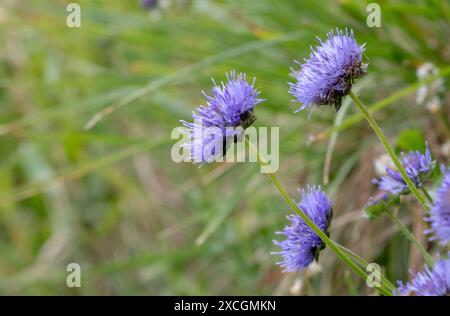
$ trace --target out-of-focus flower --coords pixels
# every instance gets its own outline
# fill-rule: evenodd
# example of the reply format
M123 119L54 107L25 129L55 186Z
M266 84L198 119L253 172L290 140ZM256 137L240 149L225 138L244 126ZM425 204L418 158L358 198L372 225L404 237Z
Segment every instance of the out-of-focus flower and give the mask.
M416 101L417 105L424 105L430 112L435 112L441 108L441 101L439 97L439 93L443 90L443 86L444 82L442 78L438 78L429 84L422 86L417 90ZM416 71L417 78L420 80L424 80L430 76L439 74L439 70L434 64L427 62L418 67Z
M246 80L246 75L242 74L236 75L235 71L231 71L227 76L227 82L223 83L219 86L214 83L211 96L203 92L207 100L207 105L201 106L192 114L194 121L193 123L181 121L188 130L192 141L185 146L191 150L191 157L194 163L200 163L211 162L219 155L225 155L226 149L233 141L237 142L243 134L243 130L250 126L256 119L254 112L255 106L264 100L258 98L259 92L254 86L255 78L250 85Z
M430 150L427 145L424 155L419 151L411 151L407 154L402 153L402 164L408 176L417 188L421 188L423 184L430 176L434 167L435 163L432 159ZM410 192L409 188L401 175L397 170L393 170L389 168L386 168L386 175L382 175L380 179L373 179L373 183L378 185L380 189L396 195L401 194L406 194Z
M426 231L426 233L434 233L430 240L439 239L441 244L447 244L450 240L450 168L444 169L443 167L443 172L444 176L442 182L438 188L436 192L436 199L435 197L429 216L425 219L430 222L431 226L430 230Z
M291 224L285 227L283 231L277 233L285 236L286 240L280 241L274 240L274 244L281 247L281 251L271 253L282 255L282 261L276 263L284 268L284 272L292 272L302 270L310 265L316 259L317 261L319 253L325 246L323 242L317 234L303 221L299 215L295 214L287 217ZM297 204L303 211L322 231L328 235L328 229L332 216L332 203L325 193L320 187L308 186L307 191L299 190L301 196L301 200Z
M335 32L332 31L327 34L327 40L324 42L318 37L320 45L315 48L311 48L311 53L309 59L305 59L305 63L301 64L297 62L302 67L299 71L292 69L291 75L297 80L293 83L289 83L290 88L289 92L293 95L296 101L302 104L298 111L309 108L311 113L312 105L333 105L337 111L340 109L342 98L350 92L353 83L355 79L363 75L366 71L367 65L362 62L362 55L364 51L364 45L358 45L356 41L352 30L350 32L337 29Z
M395 169L395 165L390 157L386 152L378 157L373 161L375 172L378 176L381 176L386 174L386 170L387 168L391 169Z
M291 295L295 295L298 296L302 294L302 289L303 291L304 284L303 280L301 276L298 276L295 280L294 284L291 286L290 291Z
M0 25L8 21L9 16L10 18L10 14L7 10L6 5L0 4Z
M435 264L433 268L426 266L424 270L416 274L411 282L404 284L402 282L398 282L399 286L397 290L393 294L400 296L414 295L417 296L446 296L450 294L450 258L446 259L438 260ZM448 255L450 255L449 251Z
M158 5L158 0L141 0L141 6L146 9L153 9L157 7Z
M450 141L445 142L447 143L442 144L441 149L442 154L446 157L449 158L450 158Z

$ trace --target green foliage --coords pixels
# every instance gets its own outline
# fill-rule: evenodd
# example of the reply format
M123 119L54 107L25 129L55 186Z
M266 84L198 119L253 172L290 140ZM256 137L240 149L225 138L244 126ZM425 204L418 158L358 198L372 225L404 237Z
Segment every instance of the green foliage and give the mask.
M400 151L404 152L408 152L412 150L416 151L417 150L424 152L426 147L425 146L426 141L422 131L415 129L406 129L401 132L397 138L397 147Z
M370 203L364 207L364 214L368 219L372 220L380 218L384 213L389 211L393 208L399 205L400 201L400 196L388 195L385 199L381 198L374 203Z

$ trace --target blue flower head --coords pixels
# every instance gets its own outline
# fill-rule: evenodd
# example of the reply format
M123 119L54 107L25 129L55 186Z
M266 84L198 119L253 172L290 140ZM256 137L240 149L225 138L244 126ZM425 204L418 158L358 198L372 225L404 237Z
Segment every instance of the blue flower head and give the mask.
M195 163L200 163L211 162L219 155L225 155L227 147L232 141L237 142L243 131L255 121L254 109L256 105L264 100L258 98L259 92L254 86L255 78L251 84L247 82L245 74L236 75L235 71L231 71L227 76L227 83L222 82L220 86L215 83L210 95L203 92L207 100L207 104L201 106L192 114L194 121L193 123L182 121L183 125L188 128L191 140L186 146L191 150L191 157Z
M146 9L152 9L156 7L157 7L158 3L158 0L141 0L141 6Z
M435 164L431 157L431 153L427 144L424 155L419 151L412 151L408 154L402 153L402 164L408 176L417 188L421 188L424 182L429 179ZM373 179L373 183L378 185L380 189L391 193L395 195L404 194L408 194L410 191L408 186L401 175L397 170L391 170L390 168L386 168L387 174L382 176L380 179Z
M291 224L285 227L283 231L276 233L278 234L285 235L286 239L282 241L273 241L275 245L281 247L281 251L272 253L282 255L283 261L276 263L284 268L284 272L290 272L299 271L309 266L316 258L317 261L319 253L325 246L323 242L317 234L303 221L299 215L295 214L287 217ZM307 191L299 190L301 196L301 200L297 204L314 223L324 232L328 235L328 229L332 216L332 203L320 187L308 186Z
M335 109L339 110L342 98L350 92L353 83L355 79L361 76L366 72L367 64L363 63L362 56L365 49L363 45L358 45L356 41L352 29L349 34L347 29L344 31L338 29L334 32L332 31L327 34L327 40L324 42L318 37L319 45L315 49L311 47L311 53L309 59L305 59L305 63L300 65L302 69L298 70L293 69L291 74L297 82L289 83L290 88L289 92L293 95L296 101L302 104L298 111L302 110L306 108L312 109L312 105L334 105Z
M394 294L398 296L405 296L409 295L422 296L448 296L450 293L450 258L438 260L432 268L426 266L424 270L416 274L411 282L404 284L402 282L398 282L399 286ZM450 255L449 251L448 255Z
M430 240L439 239L442 244L447 244L450 240L450 168L443 168L443 172L444 176L442 182L438 188L436 192L436 197L432 206L429 217L425 219L430 222L431 226L430 230L426 231L426 233L434 233Z

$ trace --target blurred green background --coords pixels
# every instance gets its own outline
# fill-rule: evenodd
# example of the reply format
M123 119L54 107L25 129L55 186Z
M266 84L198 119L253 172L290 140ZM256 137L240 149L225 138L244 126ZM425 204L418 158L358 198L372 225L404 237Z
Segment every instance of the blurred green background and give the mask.
M450 54L450 1L379 1L382 12L380 29L366 26L368 1L266 0L160 0L157 8L145 9L138 1L80 0L82 28L66 27L66 0L0 0L0 294L117 295L365 295L374 293L326 249L321 256L319 265L301 273L284 274L274 263L280 259L273 255L275 232L284 228L288 209L265 174L260 174L255 164L216 163L200 168L188 163L172 163L170 134L181 119L190 120L191 111L205 101L200 91L212 88L211 78L221 81L232 68L253 78L267 101L258 106L256 126L280 126L280 178L294 198L297 188L308 184L323 184L335 202L331 236L366 259L380 263L391 280L407 280L407 269L421 270L422 260L392 224L384 219L370 221L362 217L361 209L376 189L370 179L376 176L373 163L383 152L377 140L347 99L338 117L331 108L317 109L308 120L306 112L293 113L298 107L288 94L289 68L309 55L309 47L334 27L352 28L359 43L366 43L367 75L354 87L364 101L376 112L375 116L397 150L422 149L426 138L438 163L447 163L450 154L448 81ZM428 62L441 71L441 89L425 88L426 100L417 103L417 90L422 84L415 72ZM414 201L407 200L399 216L422 239L421 213ZM82 288L66 287L66 265L71 262L81 264ZM342 123L338 134L329 127Z

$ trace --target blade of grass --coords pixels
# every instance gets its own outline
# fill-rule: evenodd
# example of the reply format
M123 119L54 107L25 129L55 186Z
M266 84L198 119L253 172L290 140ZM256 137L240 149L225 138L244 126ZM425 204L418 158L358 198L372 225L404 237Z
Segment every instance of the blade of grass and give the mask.
M45 191L53 186L66 181L72 181L81 178L87 174L133 156L169 143L173 140L163 139L165 140L148 140L128 146L121 150L107 155L98 159L84 163L74 168L67 170L56 176L41 182L29 184L19 188L15 191L11 198L7 200L7 205L3 202L0 203L3 207L12 203L18 202L41 193ZM0 195L0 201L4 201L4 199Z
M5 135L32 125L41 123L43 121L63 115L78 113L89 110L107 104L113 100L126 94L131 91L131 87L124 87L126 88L117 89L104 94L92 97L86 101L81 101L71 102L66 105L61 105L57 107L52 107L47 110L41 112L30 114L24 117L0 125L0 136Z
M246 186L251 180L256 173L254 163L251 167L247 168L244 174L237 183L230 197L220 200L223 202L218 206L219 210L213 216L213 218L197 238L196 237L195 244L199 246L203 245L208 238L220 227L227 217L235 208L246 192L245 191Z
M339 131L335 130L332 134L329 141L324 161L323 174L323 181L324 185L328 185L329 181L329 175L332 157L333 153L338 137ZM342 124L342 122L351 104L350 100L345 99L341 108L338 112L335 118L334 125L332 125L336 127ZM367 85L367 80L365 80L360 82L360 84L354 87L354 90L358 92L365 86Z
M105 117L115 112L121 108L146 95L155 90L172 83L185 81L193 78L195 73L198 73L199 71L217 63L237 56L289 41L296 40L301 38L302 32L298 30L291 32L282 34L274 38L267 40L259 40L239 46L218 54L208 57L201 61L193 64L172 74L167 75L151 82L145 86L135 90L97 113L85 124L84 128L88 130L92 128L101 120Z

